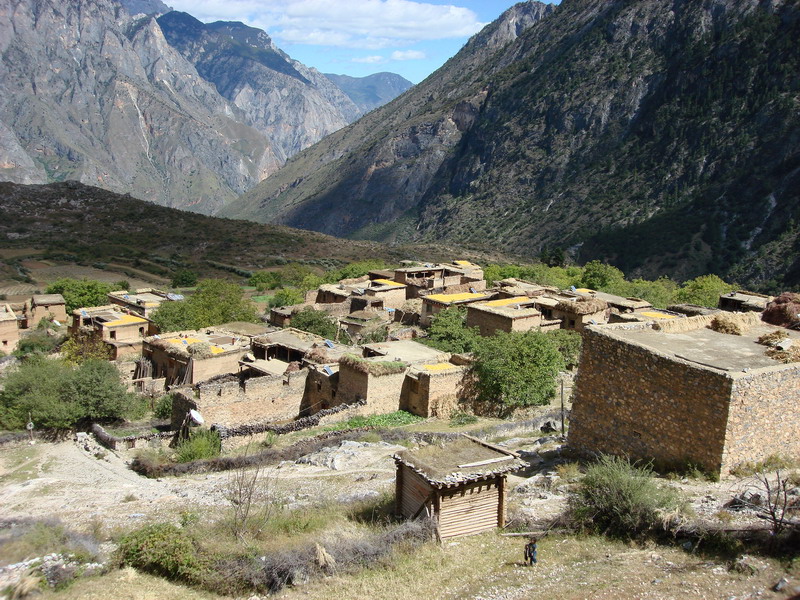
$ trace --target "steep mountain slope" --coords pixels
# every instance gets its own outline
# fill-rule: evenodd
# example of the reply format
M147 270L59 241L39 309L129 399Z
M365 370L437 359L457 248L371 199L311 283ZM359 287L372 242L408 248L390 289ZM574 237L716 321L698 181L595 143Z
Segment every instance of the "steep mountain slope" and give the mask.
M170 9L158 0L0 0L0 180L24 183L75 180L130 194L162 205L212 213L280 167L288 157L357 118L362 112L328 77L295 61L276 48L264 32L236 23L203 24L184 13L168 12L157 20L152 16Z
M329 79L349 97L364 114L389 102L410 88L413 84L401 76L393 73L381 72L363 77L353 77L345 75L329 74L324 75Z
M264 31L236 22L219 22L204 24L187 13L173 11L159 17L158 22L168 42L193 64L202 77L215 85L218 92L243 112L249 124L266 134L281 164L289 157L358 118L363 113L346 94L324 75L292 59L276 47Z
M712 0L701 3L677 1L565 0L549 16L523 30L508 13L477 36L441 70L398 99L305 152L230 207L228 213L375 239L442 239L478 242L537 253L544 249L568 249L578 259L604 258L634 275L688 277L711 271L756 284L800 284L796 227L800 202L800 78L800 7L797 0ZM508 45L490 40L501 31L522 32Z

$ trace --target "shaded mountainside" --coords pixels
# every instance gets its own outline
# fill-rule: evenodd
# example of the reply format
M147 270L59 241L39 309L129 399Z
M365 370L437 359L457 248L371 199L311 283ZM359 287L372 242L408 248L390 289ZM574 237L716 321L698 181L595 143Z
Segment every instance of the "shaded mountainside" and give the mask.
M800 77L800 8L797 0L716 0L700 3L678 1L564 0L554 11L533 2L517 5L476 36L445 66L406 94L301 154L229 208L226 213L340 234L384 240L458 240L536 255L542 250L565 249L577 260L606 259L632 275L655 276L666 274L683 280L708 271L764 288L800 284L797 220L800 189Z
M389 102L410 88L413 84L401 76L393 73L381 72L363 77L353 77L345 75L329 74L324 75L329 79L346 94L364 114Z
M0 248L45 248L48 257L58 260L90 264L100 262L132 266L163 276L172 276L177 269L188 268L209 276L227 275L230 270L254 270L298 260L329 267L349 262L374 258L395 262L403 259L448 260L458 257L480 260L499 259L440 245L392 247L377 242L345 240L314 232L293 229L289 227L218 218L160 206L99 188L71 181L44 185L26 185L0 182ZM220 265L229 265L235 269L220 269Z
M295 61L275 47L265 32L236 23L203 24L184 13L168 12L157 19L153 17L169 8L156 0L0 0L0 180L24 183L76 180L162 204L211 214L279 168L288 157L357 118L362 111L324 75Z

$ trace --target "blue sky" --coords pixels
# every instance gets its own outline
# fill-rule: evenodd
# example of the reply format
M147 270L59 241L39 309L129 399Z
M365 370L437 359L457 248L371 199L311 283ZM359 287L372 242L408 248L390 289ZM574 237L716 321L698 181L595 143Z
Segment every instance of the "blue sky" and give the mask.
M280 48L296 59L323 72L361 76L383 71L395 72L417 84L459 50L469 37L514 4L515 0L173 0L166 3L205 22L220 20L240 21L265 30Z

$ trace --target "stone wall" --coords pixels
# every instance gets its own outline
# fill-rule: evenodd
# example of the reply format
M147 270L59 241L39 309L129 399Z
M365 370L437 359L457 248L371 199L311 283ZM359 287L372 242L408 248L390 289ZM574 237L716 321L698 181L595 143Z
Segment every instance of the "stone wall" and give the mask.
M486 311L473 307L468 307L466 323L467 327L478 327L481 336L491 336L497 331L509 332L513 331L522 332L537 328L541 322L541 314L535 314L525 317L520 317L514 318Z
M722 464L732 380L723 373L660 354L643 347L588 328L584 334L580 366L577 378L568 442L574 450L584 453L607 453L654 460L659 463L676 465L690 462L713 472L719 472Z
M243 348L237 351L232 351L202 359L194 358L192 368L192 383L204 381L216 376L228 373L236 373L239 369L239 361L245 353L249 351L249 348Z
M365 415L380 414L396 411L400 409L402 392L406 374L403 372L377 376L362 372L346 364L340 364L338 388L333 406L344 403L351 404L361 399L365 400L366 404L359 410L359 414Z
M366 296L375 300L383 301L383 308L398 308L402 307L406 300L406 289L404 286L399 288L393 288L385 290L366 289Z
M321 410L324 410L343 403L336 401L339 378L339 371L334 371L332 375L328 375L320 368L312 367L308 369L308 374L304 396L300 408L300 416L306 416L315 414Z
M457 410L462 391L464 376L469 368L462 366L438 372L428 372L422 371L408 374L404 382L399 408L423 417L435 417L446 419Z
M800 364L772 366L748 373L736 374L734 378L726 437L726 446L723 458L723 473L745 461L761 461L772 455L787 455L800 458L800 418L798 411L800 404Z
M241 382L237 379L220 382L210 382L197 385L194 400L195 406L207 423L217 424L229 427L246 423L292 419L298 416L306 384L308 370L302 370L297 372L281 376L268 376L252 377Z

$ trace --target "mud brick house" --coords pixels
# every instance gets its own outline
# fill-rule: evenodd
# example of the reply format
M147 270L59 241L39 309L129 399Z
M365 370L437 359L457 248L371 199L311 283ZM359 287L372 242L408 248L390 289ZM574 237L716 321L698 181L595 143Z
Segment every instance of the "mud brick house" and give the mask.
M631 297L624 297L597 291L586 288L578 288L571 291L570 295L591 299L592 298L604 301L614 311L618 313L628 313L653 309L652 304L642 299Z
M4 354L8 354L16 350L19 339L19 330L17 316L8 304L2 304L0 307L0 349Z
M49 318L56 320L62 323L67 323L67 317L65 301L61 294L38 294L32 296L25 309L25 320L28 328L35 328L42 319Z
M607 303L602 299L590 297L560 299L551 310L552 319L561 321L561 329L581 331L588 325L604 324L608 322L611 312Z
M352 339L361 339L361 336L377 330L393 321L393 316L389 311L361 310L355 311L340 320L341 325Z
M577 378L568 441L571 448L583 454L606 453L653 461L667 466L698 465L710 472L725 474L742 461L759 461L775 454L800 456L800 363L782 364L768 355L769 348L757 342L760 336L776 331L776 327L763 324L754 312L730 316L740 320L747 329L743 335L730 335L709 329L713 316L698 316L664 322L624 324L585 328L580 367ZM800 333L782 330L796 344L800 344Z
M484 301L491 299L494 294L490 292L460 292L462 293L442 294L433 294L423 297L422 312L420 318L420 324L425 327L430 326L434 316L443 310L455 306L464 306L472 303Z
M393 309L400 308L405 303L407 295L407 285L388 279L381 278L369 281L368 287L364 288L364 293L367 298L371 300L371 305L383 308L389 308Z
M498 299L485 302L472 303L467 306L467 312L466 323L467 327L478 327L481 336L489 336L494 335L496 331L509 332L515 331L522 332L540 328L542 321L542 314L534 305L534 300L525 296L517 296Z
M111 356L113 360L140 355L143 347L143 340L154 332L154 326L149 320L122 310L118 305L104 305L106 306L81 308L74 310L72 316L72 322L69 328L69 336L88 335L105 343L111 350Z
M483 277L483 272L480 267L471 263L467 265L459 265L454 263L449 265L441 264L427 264L402 267L394 271L394 281L407 285L407 299L418 298L426 293L442 293L447 294L471 291L479 292L486 289L486 283Z
M128 310L131 314L135 314L149 319L153 312L159 308L162 303L172 301L179 301L183 300L183 296L178 294L173 294L152 288L142 288L134 292L125 290L110 292L107 296L109 302Z
M750 311L761 312L765 309L767 304L772 301L775 297L740 290L720 295L718 303L718 308L726 311L737 312L745 312Z
M447 419L458 410L459 402L464 395L463 385L469 366L442 361L427 364L413 365L407 369L401 390L399 408L413 414L427 418L432 417Z
M443 446L429 445L413 451L407 450L394 455L396 466L396 514L411 519L424 515L433 519L440 539L473 534L504 526L506 518L507 474L528 466L514 453L468 436L464 436Z
M250 350L250 337L237 335L224 330L213 328L201 331L186 331L150 336L143 341L142 356L135 376L136 380L163 380L166 387L192 384L225 374L238 372L240 359Z
M541 296L547 294L553 294L558 295L560 292L559 288L541 285L531 282L514 278L509 278L495 282L500 298L516 297L523 296L532 297Z

